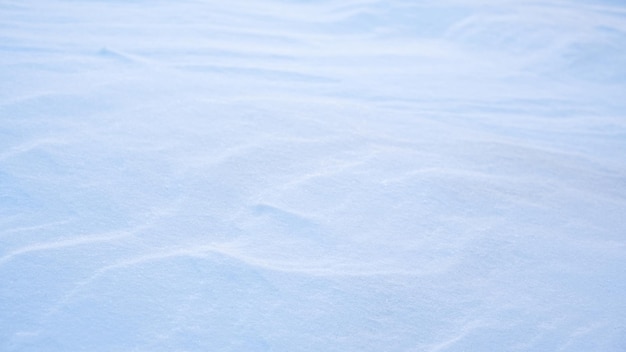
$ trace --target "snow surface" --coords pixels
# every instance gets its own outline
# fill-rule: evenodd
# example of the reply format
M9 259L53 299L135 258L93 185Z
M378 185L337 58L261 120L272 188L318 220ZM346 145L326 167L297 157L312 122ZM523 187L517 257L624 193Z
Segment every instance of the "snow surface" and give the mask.
M626 351L626 5L622 1L390 0L123 1L87 0L0 0L0 351Z

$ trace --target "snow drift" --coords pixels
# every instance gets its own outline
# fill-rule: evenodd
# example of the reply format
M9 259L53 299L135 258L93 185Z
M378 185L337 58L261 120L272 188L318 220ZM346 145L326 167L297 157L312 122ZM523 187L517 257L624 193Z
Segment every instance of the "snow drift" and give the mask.
M623 351L626 347L626 275L623 269L626 258L626 100L626 6L610 1L328 1L90 1L86 0L10 1L0 2L0 349L6 351Z

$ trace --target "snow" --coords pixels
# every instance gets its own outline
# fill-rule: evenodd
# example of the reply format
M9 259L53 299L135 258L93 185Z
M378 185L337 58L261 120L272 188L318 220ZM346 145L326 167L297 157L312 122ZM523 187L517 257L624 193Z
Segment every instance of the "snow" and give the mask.
M626 93L626 6L618 1L363 0L155 1L55 0L0 0L0 351L626 351Z

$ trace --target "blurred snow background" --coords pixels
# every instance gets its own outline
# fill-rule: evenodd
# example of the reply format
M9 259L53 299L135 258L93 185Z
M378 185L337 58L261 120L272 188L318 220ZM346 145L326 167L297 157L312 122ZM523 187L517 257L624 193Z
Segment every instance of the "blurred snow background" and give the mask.
M620 1L342 0L178 1L0 0L0 351L626 351L626 5Z

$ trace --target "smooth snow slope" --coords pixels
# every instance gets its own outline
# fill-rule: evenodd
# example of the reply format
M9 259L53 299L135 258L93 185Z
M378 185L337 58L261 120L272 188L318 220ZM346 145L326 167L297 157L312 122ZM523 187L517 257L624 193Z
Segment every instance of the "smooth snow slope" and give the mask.
M626 5L619 1L341 0L177 1L1 0L0 5L0 351L626 351Z

